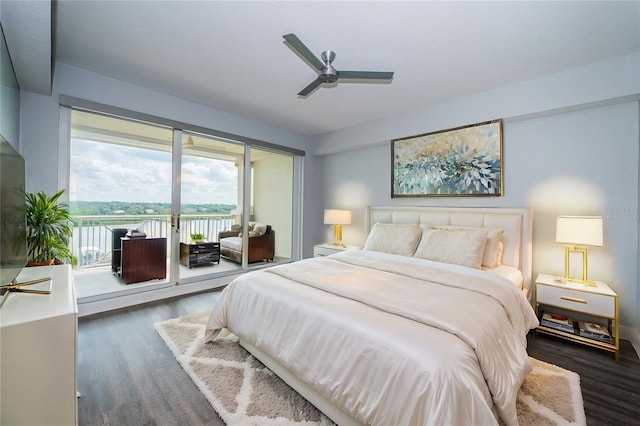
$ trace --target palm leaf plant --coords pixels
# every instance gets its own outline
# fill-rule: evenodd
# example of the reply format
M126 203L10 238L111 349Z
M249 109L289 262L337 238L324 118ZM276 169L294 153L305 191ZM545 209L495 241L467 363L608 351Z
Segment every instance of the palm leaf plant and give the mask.
M73 256L68 246L72 233L72 223L68 205L58 202L63 193L64 189L49 197L45 192L25 193L26 202L27 242L27 251L31 263L40 263L53 260L70 261Z

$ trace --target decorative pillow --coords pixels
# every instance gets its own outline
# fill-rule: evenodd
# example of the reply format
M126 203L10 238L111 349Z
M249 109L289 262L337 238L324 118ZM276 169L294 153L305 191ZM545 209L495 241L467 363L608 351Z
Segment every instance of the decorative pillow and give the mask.
M376 223L370 232L363 249L407 256L413 256L417 246L422 236L422 231L417 224L400 224Z
M504 244L502 241L498 241L497 247L498 246L496 254L496 267L498 267L502 265L502 258L504 250Z
M255 237L259 237L265 234L267 229L267 225L257 222L249 222L248 225L248 234L249 238Z
M482 266L483 255L488 233L486 230L474 229L436 229L430 231L420 243L414 256L417 257L441 262L466 266L478 269Z
M479 230L488 232L487 241L485 245L482 262L482 266L489 268L493 268L500 266L502 255L500 255L500 262L496 262L498 251L498 245L505 230L494 228L471 227L461 226L433 226L437 229L454 230Z
M258 237L264 235L266 231L267 227L267 225L266 224L258 223L257 222L254 224L253 231L255 234L254 236ZM250 237L252 236L251 234L250 233Z

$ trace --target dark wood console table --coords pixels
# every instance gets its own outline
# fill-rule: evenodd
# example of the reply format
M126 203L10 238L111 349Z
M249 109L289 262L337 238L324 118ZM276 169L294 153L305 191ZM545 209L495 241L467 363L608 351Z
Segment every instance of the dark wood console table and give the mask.
M120 271L122 280L127 284L157 279L162 279L166 278L167 247L167 242L166 238L135 238L123 237L121 240L121 267Z

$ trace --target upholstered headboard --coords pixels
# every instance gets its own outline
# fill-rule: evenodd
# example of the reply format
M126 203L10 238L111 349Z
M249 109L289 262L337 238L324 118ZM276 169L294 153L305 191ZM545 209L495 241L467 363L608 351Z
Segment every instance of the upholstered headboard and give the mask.
M502 264L518 268L522 272L524 279L523 287L531 294L532 265L532 209L496 208L434 207L405 207L371 206L367 208L367 228L368 232L377 223L386 223L467 226L504 229L503 240L504 248Z

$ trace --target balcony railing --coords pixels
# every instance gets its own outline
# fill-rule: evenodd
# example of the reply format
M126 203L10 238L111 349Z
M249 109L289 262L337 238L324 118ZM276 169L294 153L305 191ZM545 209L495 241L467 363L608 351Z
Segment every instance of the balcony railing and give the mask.
M138 229L153 237L168 237L168 247L170 247L172 234L169 215L111 215L107 216L73 216L74 225L72 240L72 253L77 260L77 267L81 268L88 267L110 265L113 240L112 231L119 228ZM185 243L191 240L190 234L199 233L204 235L206 241L217 241L219 232L229 230L236 221L236 216L232 215L181 215L180 232L180 241Z

